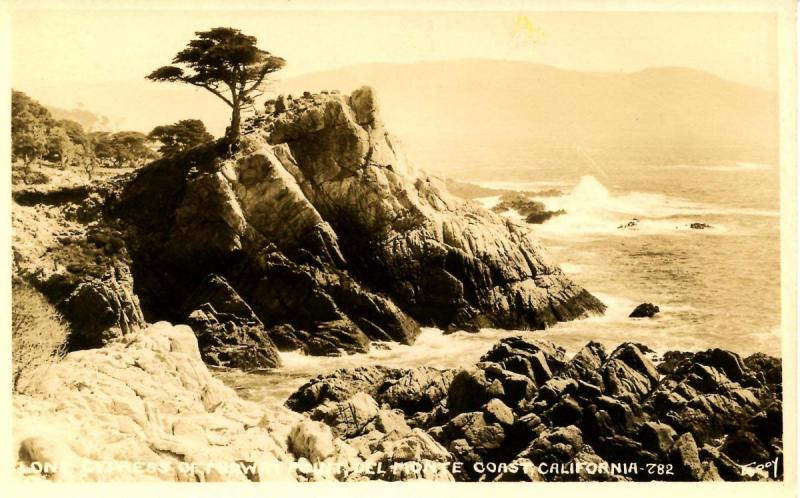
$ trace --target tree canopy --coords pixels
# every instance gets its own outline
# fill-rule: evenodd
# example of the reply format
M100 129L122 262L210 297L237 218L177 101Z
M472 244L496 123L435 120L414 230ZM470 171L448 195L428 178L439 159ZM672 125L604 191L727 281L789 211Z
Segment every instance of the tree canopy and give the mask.
M218 27L207 31L195 32L196 38L189 41L186 47L171 60L174 65L159 67L145 78L154 81L181 82L204 88L225 102L232 110L231 123L226 133L226 139L231 143L238 141L241 119L241 112L253 104L255 98L259 95L267 75L281 69L285 64L285 60L257 47L255 37L243 34L240 30L228 27Z
M213 136L207 131L205 125L201 120L193 119L187 119L176 122L175 124L156 126L149 134L148 139L162 143L158 150L163 156L170 156L193 148L213 140Z

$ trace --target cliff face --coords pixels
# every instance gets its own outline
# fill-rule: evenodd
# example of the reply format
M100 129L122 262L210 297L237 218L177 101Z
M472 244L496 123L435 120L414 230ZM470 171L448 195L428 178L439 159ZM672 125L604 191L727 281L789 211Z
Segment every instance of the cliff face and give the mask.
M382 125L373 93L367 86L349 96L321 95L277 103L276 110L285 109L268 117L260 133L270 144L285 144L295 160L289 169L306 198L337 234L350 271L371 287L385 292L417 320L444 328L475 328L481 326L528 329L543 327L605 309L602 304L568 279L547 258L530 230L451 196L441 182L409 166Z
M98 197L96 210L82 214L90 226L100 226L122 244L112 255L113 263L131 272L119 270L103 290L133 287L135 307L127 306L130 296L117 307L139 322L164 319L193 324L205 361L228 366L273 366L279 363L273 349L303 349L312 354L337 354L341 351L365 351L372 340L413 342L422 323L450 330L486 327L534 329L604 311L604 305L565 276L547 257L529 229L450 195L442 183L409 165L382 125L372 90L363 88L348 96L337 94L306 95L300 99L282 98L267 103L267 112L246 123L243 142L233 154L213 144L175 158L155 162L128 178L118 179L87 195ZM78 297L97 296L113 302L100 292L81 291ZM74 287L60 290L58 298L66 306L63 296L75 294ZM65 252L64 245L49 249L51 255Z

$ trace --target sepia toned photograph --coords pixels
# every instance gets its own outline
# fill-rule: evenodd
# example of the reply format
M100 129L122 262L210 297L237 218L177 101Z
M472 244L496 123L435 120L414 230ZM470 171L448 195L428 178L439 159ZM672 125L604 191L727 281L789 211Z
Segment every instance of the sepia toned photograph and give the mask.
M16 486L41 483L302 483L405 482L527 483L527 491L565 482L595 483L760 482L760 493L794 494L796 283L794 87L794 8L793 2L754 0L681 10L667 2L626 2L627 8L559 8L552 3L372 4L372 8L291 2L137 6L129 2L9 3L8 91L9 265L10 474Z

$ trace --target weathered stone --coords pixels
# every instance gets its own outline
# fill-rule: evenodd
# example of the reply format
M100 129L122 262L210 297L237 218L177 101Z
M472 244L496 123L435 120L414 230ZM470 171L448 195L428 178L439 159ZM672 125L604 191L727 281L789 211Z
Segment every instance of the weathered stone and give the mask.
M195 332L203 360L211 365L245 369L273 368L281 365L280 358L276 347L267 334L260 321L250 321L237 315L218 312L207 302L189 315L186 322Z
M292 429L288 438L288 449L297 457L307 458L312 463L320 462L335 454L336 448L334 442L334 437L329 426L322 423L304 419L297 423Z
M366 426L378 416L379 409L375 400L368 393L360 392L346 400L338 403L324 403L311 412L311 419L322 421L330 426L335 435L346 438L355 436L363 432Z
M754 463L767 463L770 459L770 453L753 433L741 430L729 435L720 450L736 462L742 465L746 465Z
M360 367L353 369L340 369L329 374L316 377L302 386L288 398L286 405L293 410L300 412L305 412L311 410L326 401L340 402L346 400L359 392L364 392L372 396L377 396L378 388L384 384L388 379L396 379L405 374L405 370L376 366L371 367Z
M455 372L451 370L443 370L427 367L420 367L409 370L395 381L377 397L379 402L385 403L394 408L399 408L409 415L421 411L429 411L447 396L448 390L453 379Z
M145 464L167 464L169 471L150 474L150 478L159 480L200 479L193 475L179 475L174 471L180 462L203 461L227 462L246 461L281 462L289 459L285 438L296 416L270 411L239 398L234 391L213 377L201 360L195 336L188 327L160 322L108 343L102 348L73 352L41 373L26 395L15 397L15 448L20 447L22 459L52 460L70 471L49 477L65 481L128 481L141 479L142 475L129 465L108 466L109 462L136 460ZM288 470L280 475L248 476L254 479L295 479L294 473ZM228 480L247 480L246 476L240 472L222 476ZM95 472L102 464L109 472Z
M660 312L659 307L650 303L642 303L635 308L628 317L635 318L652 318L656 314Z
M674 439L677 435L674 429L668 425L654 422L647 422L641 426L639 433L639 437L645 449L663 454L667 453L673 445Z
M386 434L389 434L393 432L401 436L411 433L411 429L408 425L401 413L387 410L379 410L374 421L376 429Z
M463 370L457 373L450 385L447 400L447 406L451 413L455 415L466 412L476 410L493 398L503 398L505 393L501 382L497 380L488 380L483 370L474 369L472 370Z
M133 290L133 279L128 269L122 265L111 269L100 278L91 278L79 284L69 295L59 307L66 319L70 321L73 330L68 339L68 349L75 350L99 347L111 339L131 332L144 326L145 322L138 299Z
M513 425L515 418L513 411L499 399L495 398L487 403L483 409L485 414L490 418L488 419L499 422L502 425Z
M697 446L694 439L690 433L684 433L675 441L670 451L670 460L675 467L676 473L676 477L680 480L685 480L698 481L702 479L704 472L700 459Z

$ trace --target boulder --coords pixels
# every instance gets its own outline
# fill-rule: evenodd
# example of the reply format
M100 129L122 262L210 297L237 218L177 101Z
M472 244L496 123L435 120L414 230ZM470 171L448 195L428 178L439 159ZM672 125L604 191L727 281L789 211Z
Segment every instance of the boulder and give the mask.
M675 475L678 480L700 481L704 474L704 470L699 455L697 446L694 439L690 433L685 433L678 437L670 450L670 460L675 467Z
M218 312L211 304L207 303L188 315L186 322L195 332L203 360L210 365L250 370L262 368L273 368L281 365L280 357L276 347L269 337L260 321L250 321L233 314Z
M314 420L319 420L329 425L335 435L345 438L351 437L361 434L367 426L371 422L378 416L379 410L377 403L370 395L360 391L347 400L338 403L330 402L322 404L311 412L310 417Z
M477 410L493 398L504 398L505 392L502 383L497 380L489 380L483 370L478 369L464 370L457 373L450 384L447 397L447 408L453 416L465 412Z
M455 374L454 370L441 370L429 367L420 367L409 370L381 392L377 399L382 403L386 403L393 408L397 408L410 415L422 411L426 412L432 410L438 403L446 398L451 383Z
M330 427L322 423L304 419L299 422L294 426L289 434L288 441L288 449L298 458L306 458L312 463L321 462L334 455L336 451L336 447Z
M633 310L629 316L631 318L652 318L656 314L660 312L659 307L651 303L642 303Z
M178 464L184 462L262 462L274 465L290 460L285 437L298 416L269 410L242 399L232 390L213 377L201 360L196 338L188 327L159 322L110 342L101 348L75 351L49 366L29 388L26 395L14 397L14 447L22 461L35 459L57 461L66 472L44 477L69 482L155 480L293 480L297 477L289 470L245 475L242 471L210 473L180 473ZM157 468L160 463L166 470L139 472L128 463L133 460ZM97 472L101 466L109 472Z
M499 399L495 398L487 403L484 407L483 410L485 414L490 420L495 421L505 426L513 425L515 418L513 411Z
M406 370L377 366L359 367L353 369L340 369L328 374L319 376L309 381L292 394L285 403L288 407L298 412L307 412L327 401L342 402L360 392L366 393L374 397L378 397L378 390L388 380L397 379L405 374Z
M144 317L137 297L133 289L133 279L128 268L124 266L115 266L99 278L89 278L76 286L58 308L70 322L72 330L68 340L68 349L73 350L99 347L114 338L131 332L145 325Z

